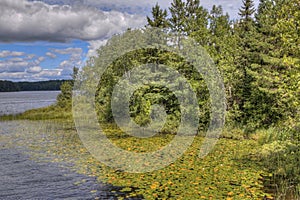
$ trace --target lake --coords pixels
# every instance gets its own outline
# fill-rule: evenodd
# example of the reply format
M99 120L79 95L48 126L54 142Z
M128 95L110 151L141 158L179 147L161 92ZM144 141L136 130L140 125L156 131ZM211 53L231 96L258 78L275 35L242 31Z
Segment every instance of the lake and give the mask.
M29 199L70 199L74 200L91 199L109 199L113 200L117 199L116 194L111 191L116 191L120 188L104 184L97 181L97 177L88 176L77 173L72 168L72 163L68 163L60 161L53 162L54 157L48 157L47 151L41 150L37 147L42 147L46 145L47 135L50 137L53 132L46 128L53 125L50 122L46 124L42 121L0 121L0 196L0 200ZM32 148L33 145L37 148Z
M32 121L0 121L0 178L0 199L92 199L117 199L115 191L121 190L119 188L110 185L99 183L96 177L91 177L77 173L68 166L73 163L54 162L50 159L46 161L40 161L37 158L33 159L34 151L31 147L34 143L37 146L44 146L47 130L43 128L52 126L50 121L45 127L42 121L36 122ZM60 91L35 91L33 92L0 92L0 115L21 113L27 110L48 106L56 102L56 98ZM48 153L40 151L41 155Z
M29 91L24 92L0 92L0 115L15 114L21 113L27 110L44 107L48 106L56 102L57 95L61 92L59 91Z

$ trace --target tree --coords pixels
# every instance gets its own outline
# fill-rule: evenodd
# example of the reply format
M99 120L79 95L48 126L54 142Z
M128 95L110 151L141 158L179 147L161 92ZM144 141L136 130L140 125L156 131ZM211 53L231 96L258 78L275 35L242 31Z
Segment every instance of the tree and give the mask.
M217 54L222 52L221 51L221 42L222 44L222 45L226 45L226 41L223 40L229 37L232 37L231 24L230 19L229 21L229 16L226 12L225 16L223 13L223 10L221 6L216 6L214 5L210 13L209 18L209 26L210 40L209 45L214 47L214 50L215 48Z
M171 2L171 6L169 9L171 14L171 18L169 18L170 27L172 31L177 32L179 33L177 34L183 34L185 30L185 24L186 18L185 20L186 15L185 8L185 2L184 2L181 0L173 0L172 4Z
M236 93L235 102L239 111L239 115L237 112L235 117L236 121L245 125L247 130L251 131L256 127L258 122L252 112L255 107L256 102L251 100L254 87L252 86L254 79L252 73L253 69L254 70L252 65L255 61L256 57L255 56L256 52L257 44L259 44L258 37L254 24L253 14L255 12L253 0L243 0L243 5L239 11L240 19L235 25L235 32L238 45L238 53L236 57L236 71L237 69L235 80L239 80L237 85L235 86L239 87L235 89Z
M194 38L200 45L205 46L207 45L208 37L208 11L201 6L199 0L187 0L187 2L185 6L186 15L185 19L184 32L189 36Z
M240 80L237 74L236 63L236 59L238 52L239 47L237 41L237 35L235 35L232 28L233 24L233 21L231 21L228 14L224 14L221 6L214 5L211 10L209 16L209 36L208 47L207 49L210 55L214 60L215 63L223 75L224 83L227 99L227 111L228 109L227 121L228 123L233 121L233 116L236 116L235 110L237 89L240 85L238 84Z
M152 19L149 17L147 17L148 24L150 27L161 28L167 28L169 26L167 18L167 11L160 8L160 7L157 2L157 4L152 8Z
M261 0L256 17L257 31L258 29L260 40L260 45L258 57L260 62L255 64L258 66L258 70L254 75L256 78L256 86L259 90L261 94L266 94L265 103L268 102L268 110L263 110L265 117L263 121L265 124L267 119L268 124L285 120L296 119L299 114L299 102L300 98L299 94L299 82L300 78L299 61L300 50L299 47L300 43L299 39L300 5L299 1L294 0L288 1L278 0L274 1L268 0Z
M253 23L253 19L252 17L255 12L254 4L253 0L243 0L243 4L241 8L239 10L239 15L241 18L242 25L244 25L244 27L247 31L249 27L247 26L251 26L252 21Z
M61 92L57 97L57 105L62 108L69 109L71 109L72 101L72 94L74 83L77 77L79 72L79 68L78 68L74 66L73 68L73 72L71 75L72 79L64 82L60 87Z

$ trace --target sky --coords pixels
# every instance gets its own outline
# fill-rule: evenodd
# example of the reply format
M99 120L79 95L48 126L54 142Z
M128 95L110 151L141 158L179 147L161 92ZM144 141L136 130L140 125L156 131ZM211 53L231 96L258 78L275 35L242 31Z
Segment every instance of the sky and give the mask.
M96 50L115 34L121 33L129 28L137 28L146 26L146 16L151 16L151 8L157 3L163 8L167 9L173 0L66 0L0 0L0 80L21 81L39 81L69 79L74 66L79 67L83 66L90 56L96 56ZM243 0L202 0L201 5L210 10L213 5L222 5L224 12L228 12L232 19L238 19L238 10L241 6ZM255 0L256 5L260 0Z

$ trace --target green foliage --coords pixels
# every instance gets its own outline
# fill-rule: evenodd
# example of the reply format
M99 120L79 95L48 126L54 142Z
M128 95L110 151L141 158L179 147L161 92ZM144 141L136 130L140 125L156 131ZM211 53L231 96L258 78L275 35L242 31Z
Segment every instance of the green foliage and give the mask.
M20 89L16 83L9 81L4 81L0 80L0 92L10 92L19 91Z
M42 91L55 90L59 90L61 85L67 80L52 80L48 81L30 82L20 82L2 81L0 79L0 92L6 92L25 91Z
M152 19L149 17L147 17L148 25L152 27L160 28L164 28L168 27L167 15L167 11L166 10L162 10L158 4L156 4L155 7L152 8Z
M56 105L60 107L61 108L68 109L66 110L71 110L72 104L72 96L73 92L74 82L75 81L77 77L79 72L79 68L75 67L73 69L72 80L66 81L62 84L60 88L61 92L57 97L57 101Z
M259 136L259 141L262 145L262 149L257 153L261 157L261 161L271 174L271 176L264 181L272 185L274 190L277 194L278 198L282 198L285 199L285 196L292 195L296 197L294 198L300 197L300 170L299 166L300 146L300 136L299 131L290 129L278 128L270 128L266 130L261 130L257 133Z
M57 105L62 108L69 107L71 107L72 101L72 92L73 86L71 85L73 85L71 81L67 82L66 82L61 85L61 93L58 95L57 100Z
M61 119L72 120L72 114L70 108L62 108L56 105L52 105L44 108L33 109L20 114L14 115L8 115L0 116L0 121L21 120L35 120L33 121L42 120L52 120Z
M239 9L239 14L241 18L242 23L245 23L247 27L248 24L246 23L251 23L252 20L253 22L252 15L255 13L254 2L253 0L242 0L243 4L240 10Z
M203 130L207 128L210 114L209 101L206 101L209 97L208 89L201 76L193 67L188 65L178 56L169 52L164 52L154 49L145 49L134 52L131 52L115 61L112 65L107 68L101 79L96 95L96 108L99 120L103 122L113 122L113 117L111 105L112 95L113 89L123 75L129 78L130 74L129 71L135 66L139 66L147 63L151 58L151 62L156 63L141 71L137 77L134 78L137 80L143 80L143 78L147 73L147 79L155 81L168 77L168 72L164 78L162 74L158 69L158 65L164 64L173 68L178 71L187 79L189 84L193 86L193 89L198 97L198 103L202 111L198 114L200 118L199 125L199 129ZM131 98L130 106L130 114L136 123L145 126L151 122L150 115L150 108L154 105L160 105L164 106L167 116L166 124L162 130L162 132L169 133L175 133L181 118L181 113L176 95L184 94L186 90L177 90L175 94L159 84L155 86L149 80L149 84L144 84L144 86L135 92ZM175 79L173 85L180 85L184 84L184 79ZM123 99L119 96L114 96L119 100L113 99L122 103ZM124 88L123 92L125 92L127 87L132 87L129 84L121 86ZM181 109L193 109L188 107L187 107ZM152 55L149 59L148 55Z

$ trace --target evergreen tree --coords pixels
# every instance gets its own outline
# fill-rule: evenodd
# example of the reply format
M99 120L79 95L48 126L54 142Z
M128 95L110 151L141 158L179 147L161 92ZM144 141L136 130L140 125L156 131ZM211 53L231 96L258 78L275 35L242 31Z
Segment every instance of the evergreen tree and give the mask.
M210 12L209 19L209 47L207 48L210 55L222 73L223 75L224 83L227 95L227 109L228 109L227 122L232 121L232 117L234 109L235 104L234 100L236 95L236 89L240 86L236 84L240 81L235 76L237 72L235 66L235 62L237 55L238 44L237 43L237 38L232 29L233 22L229 18L228 13L224 14L221 6L215 6L215 4Z
M224 39L232 36L231 25L230 19L228 14L223 15L223 10L221 6L216 6L214 5L210 13L209 18L209 26L210 40L209 45L215 47L216 53L220 53L221 51L221 43L223 43L223 45L226 45Z
M252 109L255 109L255 102L251 101L252 89L253 89L252 84L254 80L252 74L252 63L254 62L256 45L258 44L258 37L255 28L254 24L254 20L252 16L255 12L253 0L243 0L243 5L239 11L240 19L237 23L235 29L237 36L238 47L238 51L236 63L237 71L235 79L240 81L237 85L236 92L237 92L235 102L238 107L240 114L235 116L237 121L242 123L243 125L247 125L247 129L251 130L258 125L253 114Z
M171 30L178 33L179 34L183 34L185 30L186 14L185 7L186 3L181 0L173 0L172 4L171 2L171 7L169 8L171 16L169 20Z
M243 0L243 4L241 8L239 10L239 16L241 17L241 21L244 26L245 29L248 30L249 27L247 26L251 26L252 21L253 23L253 19L252 17L255 12L254 4L253 0Z
M167 18L167 11L160 8L160 7L157 3L152 9L152 19L149 17L147 17L148 24L150 27L163 28L167 28L169 26Z
M278 120L296 119L299 114L299 110L297 105L299 105L299 83L300 78L299 63L299 43L299 13L300 5L298 1L270 0L261 0L256 17L257 21L257 29L259 33L260 41L259 55L258 56L260 62L256 64L258 69L254 75L256 79L256 87L259 89L260 93L265 95L265 104L268 110L265 109L261 111L266 116L262 121L266 123L266 121L273 123L280 121Z
M72 98L74 83L77 77L79 72L79 68L78 68L74 66L73 69L73 73L71 74L72 80L65 81L60 87L61 92L57 97L57 105L62 108L69 109L71 109L72 105Z
M187 35L193 37L200 45L205 46L207 45L209 32L208 29L208 11L201 6L199 0L187 0L187 2L185 8L186 14L185 16L184 31Z

